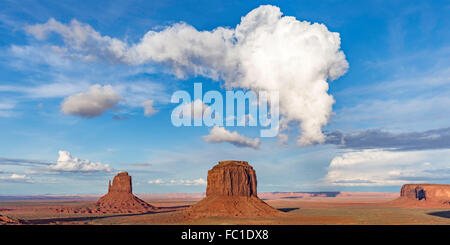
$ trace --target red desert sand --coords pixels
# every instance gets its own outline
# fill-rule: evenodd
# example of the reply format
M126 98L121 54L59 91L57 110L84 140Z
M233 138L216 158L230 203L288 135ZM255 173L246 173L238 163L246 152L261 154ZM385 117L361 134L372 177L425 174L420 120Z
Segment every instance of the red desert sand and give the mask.
M108 193L100 198L95 204L95 206L91 208L90 207L82 208L58 208L54 209L58 212L67 213L147 213L156 210L157 208L140 199L132 194L132 181L131 176L129 176L127 172L121 172L114 177L112 185L110 180L109 184Z
M210 217L266 217L281 214L281 212L273 208L257 197L257 182L255 170L245 161L222 161L208 171L206 197L185 211L186 216L191 218Z

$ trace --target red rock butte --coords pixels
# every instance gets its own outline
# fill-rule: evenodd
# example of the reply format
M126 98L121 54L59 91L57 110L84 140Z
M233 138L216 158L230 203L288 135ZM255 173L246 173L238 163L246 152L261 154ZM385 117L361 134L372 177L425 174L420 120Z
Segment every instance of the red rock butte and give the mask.
M221 161L218 165L214 166L211 170L208 171L206 196L212 195L233 196L246 196L248 197L253 196L257 197L257 185L256 174L253 168L247 162L243 161Z
M121 172L115 176L111 186L111 181L109 181L108 192L107 194L103 196L96 202L94 207L76 208L64 208L56 209L57 211L65 213L145 213L153 211L157 209L157 208L140 199L132 194L132 179L127 172Z
M400 196L405 199L421 201L443 202L450 203L450 184L406 184L402 186Z
M208 171L206 197L185 211L186 215L194 218L218 216L225 217L248 217L269 216L282 213L273 208L257 197L257 182L255 170L245 161L222 161Z

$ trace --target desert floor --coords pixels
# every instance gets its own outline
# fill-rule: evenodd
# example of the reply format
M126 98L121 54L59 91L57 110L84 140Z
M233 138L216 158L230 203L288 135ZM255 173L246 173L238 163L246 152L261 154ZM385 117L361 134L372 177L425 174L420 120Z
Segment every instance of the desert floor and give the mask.
M450 208L408 208L394 205L390 202L397 197L397 195L368 194L348 195L329 197L316 197L294 196L286 194L282 195L260 195L263 201L285 213L280 217L262 218L226 218L212 217L193 220L186 219L183 213L184 209L198 201L199 197L190 197L151 198L140 196L147 202L161 209L156 213L138 214L58 214L51 210L52 207L71 206L89 206L95 202L96 198L64 199L53 200L49 199L31 200L0 200L0 214L14 218L27 220L32 224L93 224L97 225L110 224L136 224L140 225L155 224L216 224L220 225L231 224L256 224L317 225L328 224L351 225L378 225L433 224L450 224Z

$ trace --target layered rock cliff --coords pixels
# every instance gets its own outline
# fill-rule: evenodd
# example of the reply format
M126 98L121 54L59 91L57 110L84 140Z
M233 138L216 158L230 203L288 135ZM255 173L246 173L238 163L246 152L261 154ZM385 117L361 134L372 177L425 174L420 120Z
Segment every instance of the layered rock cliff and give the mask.
M267 216L279 214L281 213L273 208L257 197L257 182L255 170L245 161L223 161L218 164L208 171L206 197L185 211L186 215L193 218L217 216L228 217L248 217Z

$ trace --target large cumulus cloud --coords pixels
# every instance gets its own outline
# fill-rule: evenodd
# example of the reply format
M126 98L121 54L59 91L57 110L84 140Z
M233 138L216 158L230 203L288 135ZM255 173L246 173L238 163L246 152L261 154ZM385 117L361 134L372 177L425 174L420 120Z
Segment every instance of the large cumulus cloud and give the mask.
M347 71L348 65L344 54L340 49L340 37L338 33L330 32L325 25L298 20L294 17L284 16L278 7L268 5L258 7L247 14L235 28L219 27L211 31L200 31L185 23L178 23L167 27L160 31L148 31L138 43L130 44L115 38L103 36L91 27L74 20L68 26L50 18L47 23L28 26L27 31L39 39L45 39L51 31L62 36L65 44L75 56L87 60L102 60L110 62L118 62L134 65L147 64L156 62L166 64L174 74L181 78L191 75L199 75L222 81L229 87L258 90L279 91L280 99L281 128L285 129L290 122L298 123L301 134L297 141L301 145L306 145L324 142L325 138L321 128L328 122L332 112L333 98L328 92L329 81L339 78Z

